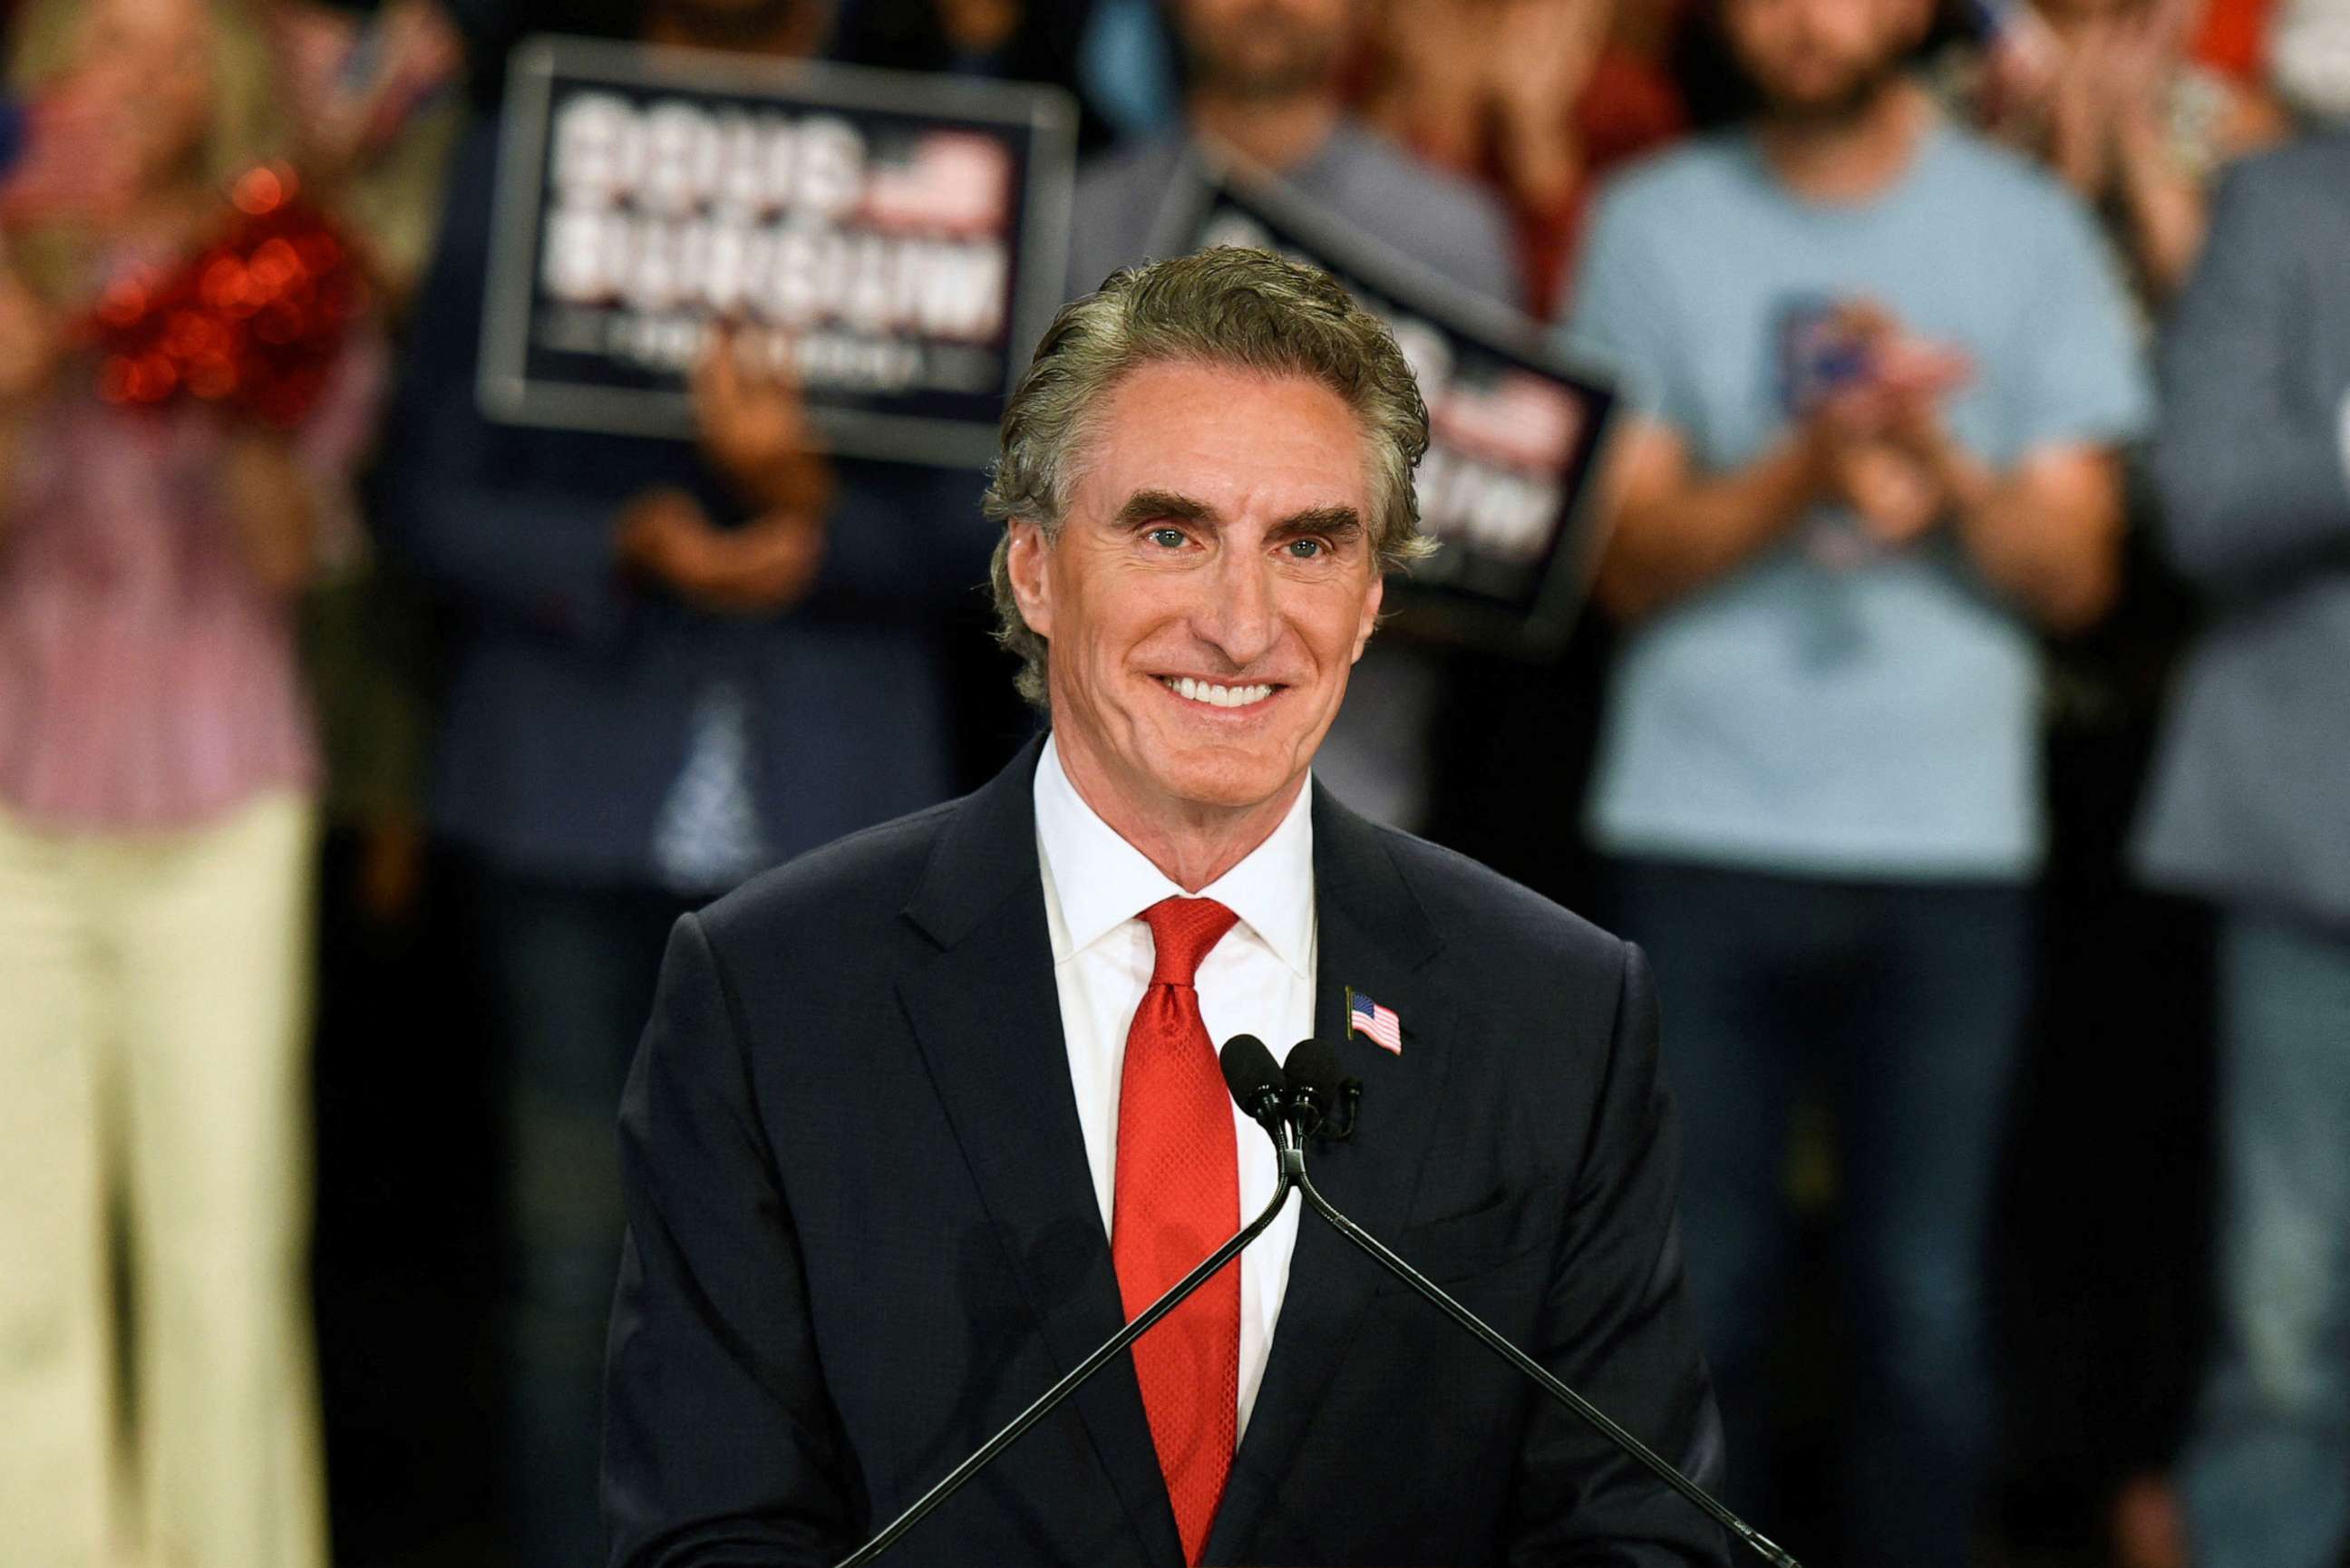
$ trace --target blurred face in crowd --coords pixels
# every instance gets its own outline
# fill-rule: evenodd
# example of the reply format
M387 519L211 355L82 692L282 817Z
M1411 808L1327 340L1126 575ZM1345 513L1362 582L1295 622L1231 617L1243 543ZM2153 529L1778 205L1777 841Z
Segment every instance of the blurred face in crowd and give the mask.
M1230 97L1280 98L1321 89L1334 78L1353 23L1353 0L1177 0L1174 13L1199 88Z
M75 40L74 73L95 104L107 113L120 140L113 151L129 154L133 188L151 190L194 172L211 133L215 106L213 24L206 0L93 0Z
M1372 545L1374 502L1365 431L1343 399L1315 380L1163 362L1131 371L1116 385L1079 458L1066 517L1052 536L1025 522L1014 523L1010 571L1024 618L1050 643L1048 680L1055 730L1074 777L1107 785L1128 812L1169 826L1289 799L1340 706L1350 669L1372 631L1383 586Z
M1720 0L1721 23L1727 44L1763 99L1766 113L1783 121L1834 123L1853 118L1870 107L1898 77L1908 51L1920 39L1928 19L1924 0Z

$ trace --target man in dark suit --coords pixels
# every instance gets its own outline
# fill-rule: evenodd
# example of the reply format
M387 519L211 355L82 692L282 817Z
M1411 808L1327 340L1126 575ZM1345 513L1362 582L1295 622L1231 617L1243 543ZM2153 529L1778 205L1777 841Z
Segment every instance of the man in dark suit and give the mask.
M1638 952L1466 860L1354 815L1311 784L1307 770L1376 620L1383 575L1419 549L1409 475L1425 442L1425 410L1393 341L1325 275L1255 253L1221 249L1128 273L1062 312L1010 405L988 511L1005 525L993 576L1006 638L1054 729L980 793L812 853L679 924L621 1117L629 1231L609 1346L604 1490L616 1568L828 1564L856 1546L1259 1209L1273 1185L1271 1147L1222 1092L1212 1044L1236 1032L1336 1040L1365 1088L1357 1137L1314 1147L1311 1168L1327 1197L1703 1483L1720 1475L1719 1428L1682 1299L1671 1108L1659 1081L1655 1001ZM903 1564L1452 1563L1721 1564L1720 1532L1323 1226L1291 1216L894 1549ZM1350 989L1395 1016L1391 1043L1347 1035Z

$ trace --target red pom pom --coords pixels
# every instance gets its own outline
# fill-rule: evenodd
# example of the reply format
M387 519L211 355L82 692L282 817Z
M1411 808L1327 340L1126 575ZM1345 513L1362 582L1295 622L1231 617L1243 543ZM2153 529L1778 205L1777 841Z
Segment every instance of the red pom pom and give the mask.
M109 403L160 406L184 395L226 406L282 430L297 426L314 408L351 326L368 309L369 291L352 248L323 213L301 202L291 170L267 165L246 172L231 190L235 217L227 234L166 275L133 275L102 294L88 326L99 352L97 391Z

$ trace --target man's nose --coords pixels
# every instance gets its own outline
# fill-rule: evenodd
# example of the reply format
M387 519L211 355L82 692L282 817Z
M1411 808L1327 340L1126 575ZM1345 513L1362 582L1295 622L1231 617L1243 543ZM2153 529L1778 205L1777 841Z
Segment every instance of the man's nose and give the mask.
M1278 590L1272 564L1255 551L1227 551L1218 562L1208 584L1207 600L1194 612L1194 630L1205 640L1214 645L1236 671L1253 663L1271 650L1279 636Z

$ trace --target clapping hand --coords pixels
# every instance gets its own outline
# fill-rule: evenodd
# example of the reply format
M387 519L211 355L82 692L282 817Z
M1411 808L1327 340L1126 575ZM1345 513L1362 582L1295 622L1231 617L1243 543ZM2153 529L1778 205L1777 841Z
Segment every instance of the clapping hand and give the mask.
M1856 299L1838 306L1834 327L1851 345L1863 369L1851 382L1825 395L1810 415L1809 433L1834 493L1852 507L1870 537L1885 546L1905 545L1926 533L1947 510L1950 499L1946 479L1948 462L1955 451L1942 417L1942 404L1974 376L1972 361L1965 353L1911 333L1890 312L1874 302Z
M415 109L460 75L464 67L463 35L437 0L386 0L369 23L348 10L317 3L271 6L267 20L281 83L281 97L298 139L305 174L328 180L361 168L392 146Z
M1529 212L1555 213L1575 192L1583 170L1572 119L1606 42L1615 10L1614 0L1389 0L1379 11L1376 31L1388 79L1369 111L1392 135L1431 161L1463 171L1477 171L1491 152L1512 195Z
M830 504L833 476L797 382L781 367L754 370L747 367L740 337L730 326L717 325L694 370L690 389L700 442L709 460L758 506L820 515Z
M1573 196L1582 175L1582 159L1570 112L1583 96L1607 40L1613 9L1610 0L1500 0L1498 15L1490 34L1489 79L1501 132L1498 149L1503 175L1520 205L1535 213L1555 213Z
M2099 201L2127 170L2127 160L2160 147L2167 87L2180 64L2194 15L2192 0L2142 0L2139 5L2078 22L2052 42L2052 59L2039 92L2019 108L2015 127L2045 136L2044 155L2059 174L2086 199Z
M795 606L810 589L822 560L825 537L820 516L791 511L770 511L733 530L714 526L693 497L675 490L656 490L639 495L622 512L616 547L621 560L698 607L721 614L745 616L775 614Z

